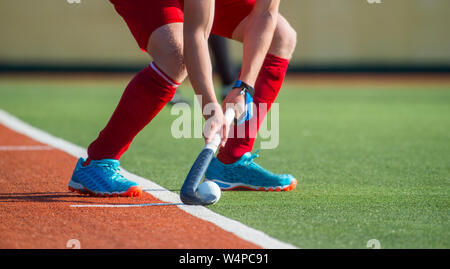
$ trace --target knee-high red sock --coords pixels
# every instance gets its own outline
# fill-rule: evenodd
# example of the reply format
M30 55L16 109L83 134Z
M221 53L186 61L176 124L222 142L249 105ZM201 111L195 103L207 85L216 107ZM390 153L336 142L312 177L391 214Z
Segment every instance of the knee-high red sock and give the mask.
M234 126L234 130L235 138L228 138L226 145L220 149L217 158L222 162L228 164L233 163L239 159L243 154L252 150L256 135L259 129L260 125L263 121L267 113L260 113L260 105L264 103L268 106L266 112L268 111L275 100L282 85L287 69L289 62L289 60L271 54L267 54L255 84L254 108L256 108L255 113L256 119L246 122L245 135L240 137L236 135L238 131L236 126Z
M160 69L152 62L150 65L138 73L130 82L124 92L118 105L106 126L99 134L98 138L89 145L88 150L88 164L90 160L111 159L119 159L128 148L134 138L159 112L172 98L179 84L171 79Z

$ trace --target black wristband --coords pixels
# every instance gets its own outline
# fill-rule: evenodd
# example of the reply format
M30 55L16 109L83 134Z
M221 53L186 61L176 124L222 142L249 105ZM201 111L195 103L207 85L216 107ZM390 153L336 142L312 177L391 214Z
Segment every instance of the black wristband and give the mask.
M234 84L233 89L238 88L242 89L246 91L253 97L255 92L254 88L244 82L240 80L239 80Z

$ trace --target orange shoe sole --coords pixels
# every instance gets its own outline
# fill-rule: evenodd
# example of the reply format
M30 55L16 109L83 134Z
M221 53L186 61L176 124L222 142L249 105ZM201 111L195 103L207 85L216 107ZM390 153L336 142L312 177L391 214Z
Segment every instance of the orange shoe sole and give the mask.
M69 186L68 188L70 191L78 193L84 195L95 197L138 197L142 196L142 189L140 186L136 186L130 187L127 191L120 193L104 193L94 192L85 188L81 189L76 189L72 187Z

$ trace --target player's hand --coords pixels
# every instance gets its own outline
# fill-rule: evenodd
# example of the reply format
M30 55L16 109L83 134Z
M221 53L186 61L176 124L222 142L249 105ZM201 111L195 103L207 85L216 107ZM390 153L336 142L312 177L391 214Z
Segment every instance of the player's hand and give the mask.
M204 139L206 144L212 142L216 134L219 134L221 137L220 146L224 146L228 137L229 126L227 126L226 120L221 106L217 103L210 103L205 106L204 111L204 116L206 120L203 132Z
M226 111L227 107L233 107L235 111L235 118L238 120L245 111L245 94L241 94L242 89L238 88L235 88L230 91L227 95L222 104L223 111Z

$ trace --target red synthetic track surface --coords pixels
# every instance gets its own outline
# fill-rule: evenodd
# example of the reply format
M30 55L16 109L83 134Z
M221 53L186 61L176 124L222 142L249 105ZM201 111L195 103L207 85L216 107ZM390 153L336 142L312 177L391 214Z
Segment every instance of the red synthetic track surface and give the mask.
M28 151L6 150L0 151L0 248L65 248L69 239L78 239L81 248L157 248L161 249L174 248L192 249L197 248L259 248L259 247L236 236L207 221L201 220L183 211L174 205L116 208L74 208L69 205L110 204L126 204L163 203L146 192L141 198L100 198L83 196L67 191L67 185L76 162L74 157L57 149ZM43 145L27 137L17 133L0 124L0 146Z

